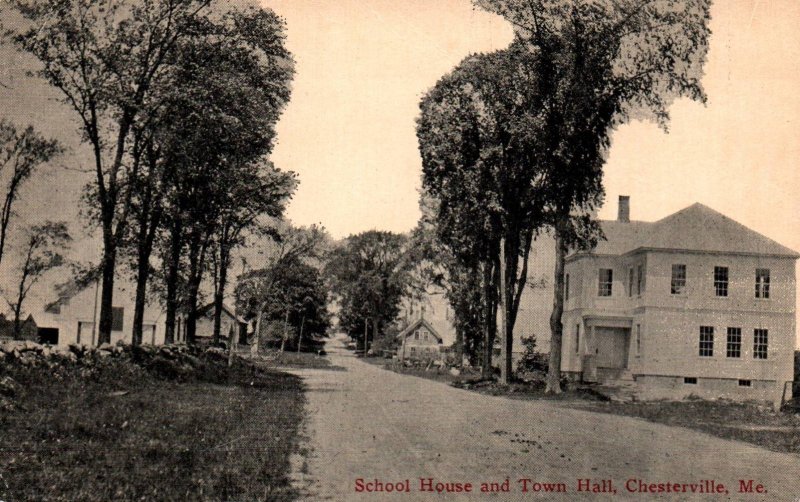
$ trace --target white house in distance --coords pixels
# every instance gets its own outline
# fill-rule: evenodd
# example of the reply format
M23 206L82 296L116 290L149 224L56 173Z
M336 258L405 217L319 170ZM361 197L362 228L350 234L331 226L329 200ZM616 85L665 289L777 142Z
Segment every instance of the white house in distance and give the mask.
M400 346L397 350L400 360L426 360L439 359L443 345L443 340L434 327L425 319L421 317L415 321L410 323L397 337L401 341Z
M618 220L601 222L607 241L601 241L591 253L575 253L568 257L565 272L564 342L562 356L562 370L587 380L627 380L635 382L636 393L643 398L669 398L689 396L780 402L791 397L795 335L795 263L799 254L699 203L652 223L630 221L629 197L621 196Z

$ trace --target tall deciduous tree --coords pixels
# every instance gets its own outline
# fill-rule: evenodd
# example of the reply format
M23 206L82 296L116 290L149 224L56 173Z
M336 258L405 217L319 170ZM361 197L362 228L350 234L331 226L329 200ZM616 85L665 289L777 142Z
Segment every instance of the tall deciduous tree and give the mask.
M83 139L91 146L96 177L90 190L102 232L103 250L99 337L100 343L110 341L114 276L119 246L127 231L132 193L125 188L133 163L128 161L130 132L138 118L154 104L150 99L152 90L161 87L168 74L166 70L170 57L181 39L192 36L196 19L205 13L212 0L9 0L27 22L26 26L18 27L14 38L19 48L37 58L41 64L39 75L62 93L63 100L79 117Z
M216 318L220 316L232 250L242 242L242 232L257 223L260 217L279 217L297 184L293 173L281 172L266 160L274 145L275 125L289 98L294 63L285 46L285 26L282 20L270 10L246 9L232 11L213 23L209 22L197 29L203 34L179 46L174 79L177 92L173 93L170 107L173 127L167 132L165 153L169 161L166 217L169 235L163 255L167 264L166 307L167 341L173 341L178 307L177 289L183 258L187 260L185 305L187 338L190 342L194 335L198 297L209 254L216 252L217 259Z
M482 268L485 303L483 357L484 376L489 377L497 307L502 307L502 347L501 376L505 382L510 381L514 330L519 304L527 279L527 263L532 241L544 223L542 202L535 191L542 177L537 151L541 148L543 136L541 114L542 100L538 93L536 66L524 48L516 44L506 50L467 58L452 72L440 80L435 87L422 101L417 131L423 162L423 186L439 203L437 221L439 236L457 256L465 269Z
M219 342L223 302L228 281L227 276L231 263L231 257L235 249L245 244L248 230L255 230L261 218L276 218L281 216L288 201L296 186L296 180L293 173L282 172L276 169L270 161L263 164L253 164L246 170L238 170L230 173L236 175L236 179L230 181L229 188L223 195L220 206L218 229L214 238L214 317L213 338L215 343Z
M547 391L560 393L564 260L569 249L582 239L575 238L590 227L572 224L571 215L594 208L602 198L602 169L613 129L633 118L650 117L666 129L671 104L678 96L704 102L705 96L700 80L708 46L710 0L474 0L476 4L503 16L514 26L518 38L536 62L538 95L546 97L543 108L547 142L538 153L545 156L545 182L540 190L547 203L556 243L555 287L551 320L551 342Z
M341 327L351 334L361 334L361 329L368 320L372 323L374 337L380 336L382 326L386 326L393 321L398 314L401 301L408 289L411 277L410 272L412 266L407 255L407 238L402 235L384 231L373 230L350 236L341 245L330 253L325 269L333 295L338 299L340 308L339 317Z
M291 276L283 272L300 264L313 267L319 271L322 258L329 248L329 237L324 228L316 225L308 227L293 227L285 222L281 228L269 230L270 238L262 252L267 257L257 265L255 269L244 273L238 278L235 290L237 309L249 320L255 319L255 338L252 351L258 352L260 335L264 318L275 313L275 309L270 307L280 303L280 294L276 292L275 284L279 282L282 276Z
M27 229L22 250L22 260L18 269L19 281L12 300L7 299L7 303L14 313L13 334L15 339L19 339L21 335L21 317L24 303L31 289L47 272L64 264L63 250L72 240L65 223L48 221L40 225L35 225Z
M0 213L0 262L2 262L10 222L13 215L13 206L19 195L20 189L41 165L48 162L58 155L62 153L62 148L57 141L45 139L30 126L20 131L16 126L4 119L0 119L0 178L3 184L4 196L2 209Z

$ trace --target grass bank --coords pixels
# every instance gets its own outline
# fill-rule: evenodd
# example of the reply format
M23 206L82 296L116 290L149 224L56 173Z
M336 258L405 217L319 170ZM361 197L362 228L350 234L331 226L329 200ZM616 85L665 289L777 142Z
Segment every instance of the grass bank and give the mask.
M293 500L296 495L289 483L290 457L296 450L299 429L303 415L302 383L295 376L265 370L241 360L229 371L220 357L216 362L199 354L189 355L200 363L172 365L155 357L137 361L123 356L102 356L65 364L37 365L0 363L0 378L6 378L7 408L0 412L0 500L83 501L157 500L162 501L211 500Z

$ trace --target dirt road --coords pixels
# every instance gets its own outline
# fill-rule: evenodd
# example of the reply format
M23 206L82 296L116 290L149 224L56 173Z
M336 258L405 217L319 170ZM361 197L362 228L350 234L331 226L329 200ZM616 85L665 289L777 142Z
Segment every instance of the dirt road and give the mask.
M310 455L298 481L308 500L359 501L500 500L798 500L800 496L800 457L778 453L684 429L654 424L631 418L574 410L552 402L511 400L480 395L428 380L396 374L357 360L336 341L328 344L331 361L346 371L304 370L296 372L306 379L309 417L306 425ZM495 493L481 493L483 483L497 483ZM408 491L387 493L388 483ZM740 492L740 479L752 493ZM462 492L447 492L459 483ZM765 492L757 493L759 484Z

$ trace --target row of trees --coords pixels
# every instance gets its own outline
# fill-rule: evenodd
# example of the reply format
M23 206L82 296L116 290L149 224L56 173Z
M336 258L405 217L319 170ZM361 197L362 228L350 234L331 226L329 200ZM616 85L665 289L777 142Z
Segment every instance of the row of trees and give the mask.
M104 249L98 273L102 282L99 322L99 343L110 341L114 280L122 273L132 274L136 283L133 343L141 343L143 318L148 292L158 290L166 307L166 343L174 342L178 313L186 313L187 340L194 341L201 286L211 273L215 306L215 340L219 339L220 319L233 255L248 239L273 235L271 220L280 217L297 184L294 173L280 171L267 159L274 145L275 125L289 99L294 62L285 45L285 23L270 10L206 0L10 0L7 7L17 22L11 23L8 38L19 50L31 55L40 63L38 75L61 93L63 103L75 113L82 141L90 148L94 180L85 188L84 199L88 222L100 232ZM5 220L0 221L0 253L5 232Z
M669 106L678 97L705 101L700 79L708 44L709 0L622 0L610 1L556 0L475 0L476 5L503 16L515 27L515 41L505 50L468 57L423 97L417 131L423 164L423 218L416 233L433 241L430 247L439 250L439 269L455 314L460 340L471 339L469 346L480 347L483 375L489 378L499 309L503 381L510 381L513 333L520 300L527 281L527 263L533 239L546 233L555 239L556 257L547 391L560 393L560 381L564 270L565 257L570 250L591 248L603 234L591 214L603 200L602 170L614 128L634 118L652 118L666 130Z

